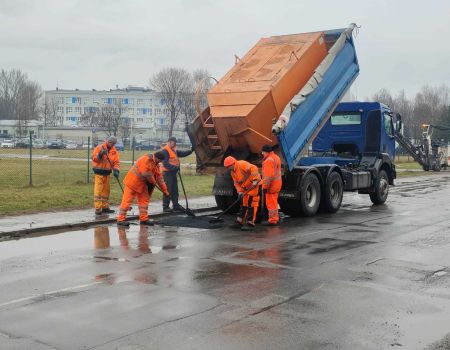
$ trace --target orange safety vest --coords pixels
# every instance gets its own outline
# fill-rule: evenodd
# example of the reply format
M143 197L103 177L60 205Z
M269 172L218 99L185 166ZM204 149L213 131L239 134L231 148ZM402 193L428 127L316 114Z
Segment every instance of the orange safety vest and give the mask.
M273 152L269 152L262 164L263 184L263 189L270 193L275 193L280 191L282 186L281 169L281 161L279 157Z
M237 160L234 165L232 172L231 170L231 175L234 182L235 187L238 192L244 192L248 189L252 187L252 182L256 180L259 182L261 179L256 166L246 161L242 160Z
M154 160L152 154L146 154L148 155L141 156L130 169L124 179L124 184L128 187L141 194L146 188L148 183L155 184L156 182L163 191L167 191L167 187L165 183L161 174L158 166Z
M105 142L96 146L92 152L92 157L91 155L92 163L92 167L95 174L103 175L107 175L111 174L112 169L120 170L119 152L117 150L114 145L109 149L107 147L107 142ZM101 149L105 149L108 151L107 156L105 155L99 159L99 153L103 150Z
M180 162L177 156L176 147L173 149L167 145L166 146L162 148L167 151L169 155L169 164L173 165L174 166L180 167ZM163 164L161 161L161 169L163 173L170 170L166 169Z

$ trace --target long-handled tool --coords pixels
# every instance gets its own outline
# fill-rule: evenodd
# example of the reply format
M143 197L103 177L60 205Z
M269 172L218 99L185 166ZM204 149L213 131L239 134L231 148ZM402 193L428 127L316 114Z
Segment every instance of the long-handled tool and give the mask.
M214 223L223 222L223 221L222 217L228 212L240 201L242 197L240 197L236 200L218 216L217 217L210 220L209 219L209 223ZM258 186L262 182L259 182L259 183L252 187L246 190L243 194L244 195L246 194Z
M178 173L180 181L184 195L186 204L185 212L188 216L195 217L197 217L196 216L193 211L189 208L188 201L188 200L185 189L184 185L180 171Z
M117 177L113 175L114 178L116 178L117 182L119 185L121 189L122 193L124 193L124 190L122 185L118 177ZM112 169L113 169L113 165L108 156L108 153L106 153L106 157Z

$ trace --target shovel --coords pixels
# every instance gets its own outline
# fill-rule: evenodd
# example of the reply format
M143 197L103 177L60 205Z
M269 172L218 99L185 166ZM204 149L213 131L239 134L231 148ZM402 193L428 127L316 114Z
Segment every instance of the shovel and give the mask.
M178 172L179 177L182 188L184 194L186 205L185 213L189 216L195 218L196 216L192 210L190 209L189 208L188 204L188 200L185 189L181 174L182 173Z
M241 202L242 197L240 197L236 200L217 217L210 220L209 219L209 223L213 224L216 223L223 222L223 221L222 217L234 207L240 200ZM243 195L247 194L249 192L255 188L260 185L261 182L258 183L258 184L252 187L245 191Z

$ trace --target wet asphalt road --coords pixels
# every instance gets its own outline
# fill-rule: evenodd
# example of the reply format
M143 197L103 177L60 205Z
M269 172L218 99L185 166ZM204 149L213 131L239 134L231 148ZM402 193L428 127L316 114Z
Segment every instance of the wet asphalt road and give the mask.
M0 349L128 349L436 349L450 349L450 175L440 174L428 177L409 178L391 190L387 205L373 208L367 195L345 194L342 210L332 215L322 214L310 219L286 219L281 228L262 228L250 234L225 228L205 229L174 227L149 228L134 226L124 231L113 225L0 243Z

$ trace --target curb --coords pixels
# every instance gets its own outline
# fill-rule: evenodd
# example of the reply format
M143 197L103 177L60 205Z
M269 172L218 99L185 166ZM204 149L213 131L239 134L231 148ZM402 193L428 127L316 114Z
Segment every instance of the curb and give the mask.
M80 222L76 223L65 224L50 226L45 226L33 228L23 229L11 231L0 232L0 238L8 237L15 238L19 238L22 236L31 234L35 233L50 232L65 230L70 230L82 228L86 228L98 225L115 223L117 218L113 218L97 219L93 220ZM195 209L191 209L195 213L201 213L211 211L218 210L217 206L210 207ZM178 213L158 213L152 215L152 218L162 218L172 216ZM131 221L139 219L139 215L127 216L127 220Z

